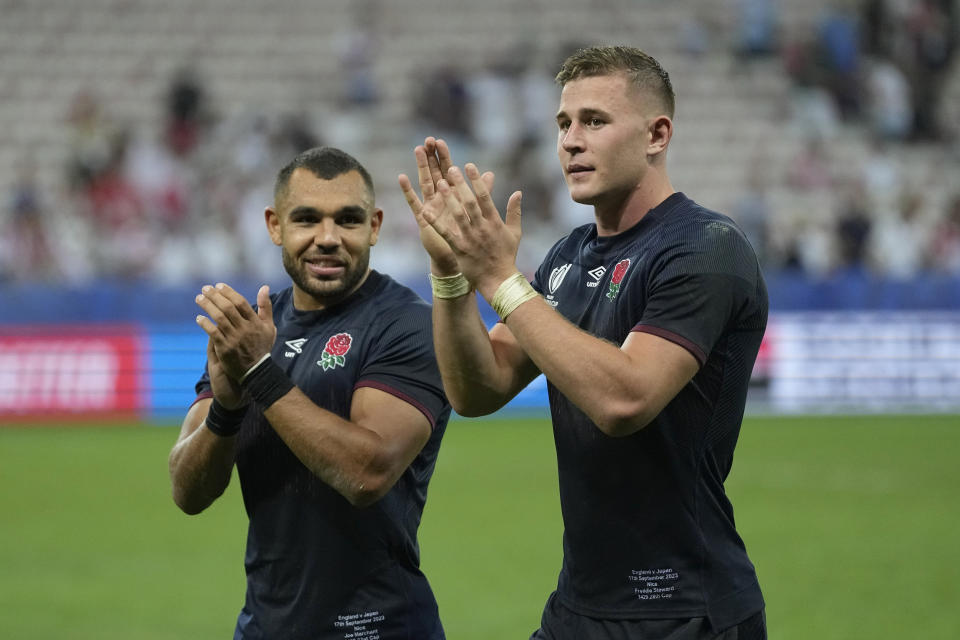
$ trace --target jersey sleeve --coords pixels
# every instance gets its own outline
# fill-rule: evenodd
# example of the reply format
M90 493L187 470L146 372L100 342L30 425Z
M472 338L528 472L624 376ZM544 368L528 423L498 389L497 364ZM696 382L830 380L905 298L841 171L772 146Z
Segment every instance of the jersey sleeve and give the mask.
M197 395L192 404L194 404L201 399L212 398L213 394L208 371L207 365L205 364L203 372L201 376L195 384L195 391Z
M543 277L542 273L545 269L551 258L551 255L548 255L535 272L534 277L530 284L538 294L543 295Z
M366 387L376 388L408 402L422 412L433 427L449 407L443 388L433 348L431 310L426 304L403 309L391 314L391 320L382 328L379 336L359 374L355 388Z
M676 343L690 351L702 366L717 342L739 313L746 311L751 304L756 304L755 296L759 269L754 250L735 226L721 222L711 222L696 236L696 240L681 249L664 252L662 256L663 263L652 274L647 301L640 320L632 330L654 334Z

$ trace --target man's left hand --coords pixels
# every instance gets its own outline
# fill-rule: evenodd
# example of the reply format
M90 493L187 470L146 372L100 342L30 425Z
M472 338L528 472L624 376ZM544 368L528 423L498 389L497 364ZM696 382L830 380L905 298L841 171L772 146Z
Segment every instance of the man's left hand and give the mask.
M196 302L209 316L198 315L196 321L208 335L227 375L237 381L266 354L270 353L275 340L277 331L272 318L272 304L269 297L269 288L264 284L257 293L258 308L256 312L243 296L224 283L220 283L215 286L203 286L201 294L196 297Z
M421 216L449 245L455 254L462 273L488 301L502 282L517 271L516 258L521 235L521 191L516 191L511 195L507 205L506 221L502 220L486 183L475 165L468 163L462 172L456 167L451 167L447 173L447 179L439 181L437 197L425 201Z

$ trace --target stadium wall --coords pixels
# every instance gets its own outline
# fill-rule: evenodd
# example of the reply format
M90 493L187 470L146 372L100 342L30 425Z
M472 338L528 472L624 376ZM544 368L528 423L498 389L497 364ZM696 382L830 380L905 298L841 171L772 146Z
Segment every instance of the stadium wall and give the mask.
M197 311L192 298L201 286L166 288L135 283L101 283L88 288L59 288L37 285L0 287L4 302L0 316L0 424L42 421L144 420L162 423L179 419L194 398L193 387L204 366L206 337L193 321ZM768 279L773 303L768 329L754 373L748 409L755 412L794 413L827 412L960 412L960 280L929 278L905 282L875 281L852 275L815 283L786 274ZM507 406L513 411L546 412L546 383L541 376ZM251 298L259 283L244 283L237 288ZM411 284L424 296L430 296L425 281ZM496 321L491 309L482 307L488 324Z

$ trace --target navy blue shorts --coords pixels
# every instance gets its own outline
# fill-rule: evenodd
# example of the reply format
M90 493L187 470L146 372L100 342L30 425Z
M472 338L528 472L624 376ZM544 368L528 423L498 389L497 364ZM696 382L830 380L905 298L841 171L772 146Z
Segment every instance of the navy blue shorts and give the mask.
M765 614L761 611L737 625L717 634L705 617L682 619L648 619L614 620L594 618L576 613L565 606L554 592L549 598L544 610L540 628L530 636L530 640L767 640Z

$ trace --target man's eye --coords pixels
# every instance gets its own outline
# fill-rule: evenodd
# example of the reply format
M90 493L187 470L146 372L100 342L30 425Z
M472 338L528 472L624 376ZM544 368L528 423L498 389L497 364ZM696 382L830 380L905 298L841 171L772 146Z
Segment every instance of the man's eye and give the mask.
M604 123L601 119L597 118L592 118L588 121L589 126L595 127L602 126Z

